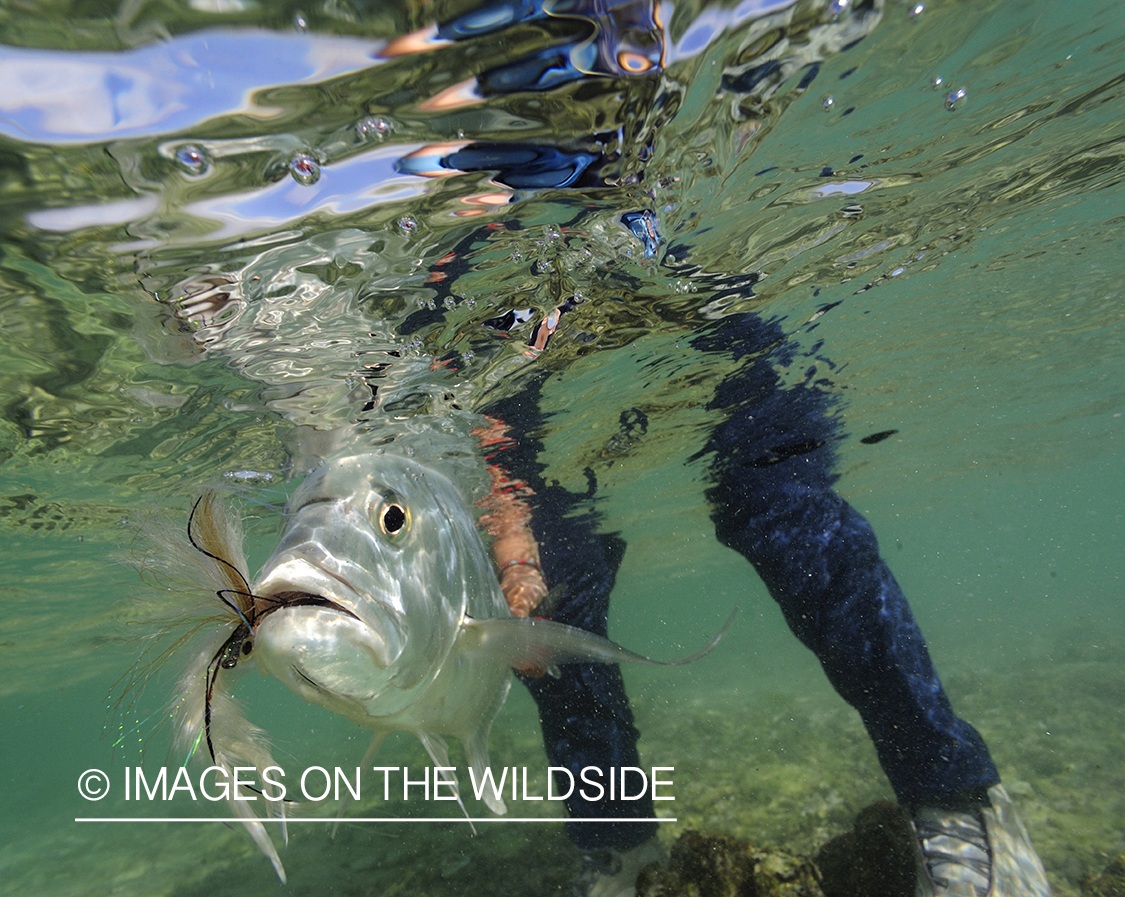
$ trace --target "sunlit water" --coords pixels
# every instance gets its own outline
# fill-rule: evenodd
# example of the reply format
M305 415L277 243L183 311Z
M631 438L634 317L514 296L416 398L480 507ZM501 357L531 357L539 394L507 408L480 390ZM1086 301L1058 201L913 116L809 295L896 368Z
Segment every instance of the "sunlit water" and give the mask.
M646 763L678 768L669 840L690 825L810 852L888 790L857 719L835 696L743 560L716 543L704 498L705 462L686 463L706 437L708 391L729 368L688 343L708 320L750 309L777 319L803 352L795 381L812 365L841 399L840 491L869 518L926 634L955 706L984 733L1061 895L1125 849L1122 764L1125 344L1123 19L1118 3L932 2L869 11L864 40L774 84L750 85L743 73L832 15L820 6L799 6L789 27L755 24L752 8L686 3L664 10L669 46L663 75L583 78L545 91L482 92L463 87L550 44L581 43L589 23L558 16L395 56L390 41L466 12L454 3L424 14L361 4L206 12L211 4L8 7L0 15L2 246L0 250L0 497L2 788L0 891L43 894L275 893L280 885L244 833L209 825L77 825L75 816L141 814L117 792L94 806L75 792L81 771L134 766L166 703L170 680L157 676L124 722L107 711L131 662L128 599L146 587L122 564L140 526L183 526L190 500L206 484L229 483L250 516L251 565L267 556L290 478L316 459L317 442L293 437L296 425L397 434L413 420L455 420L535 367L547 367L545 457L553 477L578 490L593 469L605 526L630 541L612 606L611 635L634 649L665 657L695 649L738 603L743 613L718 652L688 669L627 671ZM514 893L534 851L541 890L567 889L576 864L560 827L448 827L297 827L283 856L296 892ZM475 140L597 148L600 184L512 186L501 174L440 169L439 157ZM277 732L280 757L354 766L364 737L263 681L245 693L251 716ZM493 734L493 762L543 767L533 705L517 686ZM525 355L532 321L503 334L483 324L515 308L542 314L580 297L540 356ZM390 351L398 362L379 409L360 375ZM662 242L645 244L621 215L651 209ZM424 763L420 747L404 738L389 745L386 763ZM620 414L637 407L649 415L643 437L622 430ZM716 292L727 275L758 275L738 296ZM434 358L463 359L461 372L431 370ZM162 764L167 744L155 734L147 754ZM195 813L179 802L156 815Z

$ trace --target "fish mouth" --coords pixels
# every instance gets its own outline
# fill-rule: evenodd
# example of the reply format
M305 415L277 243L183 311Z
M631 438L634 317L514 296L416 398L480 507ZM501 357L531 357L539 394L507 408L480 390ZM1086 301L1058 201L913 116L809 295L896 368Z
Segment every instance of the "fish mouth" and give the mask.
M284 609L303 606L326 607L358 620L360 619L353 611L328 598L311 592L296 590L284 590L272 594L256 595L255 598L261 600L264 605L256 614L255 622L259 623L271 613Z
M322 684L313 678L296 664L290 664L290 670L296 676L320 695L334 702L337 706L342 703L365 714L364 702L373 699L377 695L372 692L357 694L346 693L334 690Z
M407 644L407 630L397 611L358 590L346 577L347 569L336 571L334 563L318 557L313 551L290 549L278 556L255 587L261 602L260 616L283 611L261 623L262 668L319 704L325 696L348 703L345 715L355 716L381 687L372 692L374 680L388 680Z
M310 677L295 665L290 665L293 672L315 689L325 694L333 695L334 693L325 688Z

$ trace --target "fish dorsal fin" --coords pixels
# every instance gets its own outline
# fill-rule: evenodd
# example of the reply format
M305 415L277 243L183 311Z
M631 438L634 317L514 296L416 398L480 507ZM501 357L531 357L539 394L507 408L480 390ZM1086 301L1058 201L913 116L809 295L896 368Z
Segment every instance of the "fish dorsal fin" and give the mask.
M463 624L463 643L465 652L479 652L518 671L541 670L556 665L581 662L620 663L673 666L691 663L709 654L723 638L738 612L736 607L717 634L700 650L686 657L670 661L658 661L633 652L601 636L560 623L534 618L506 618L483 620L466 620Z

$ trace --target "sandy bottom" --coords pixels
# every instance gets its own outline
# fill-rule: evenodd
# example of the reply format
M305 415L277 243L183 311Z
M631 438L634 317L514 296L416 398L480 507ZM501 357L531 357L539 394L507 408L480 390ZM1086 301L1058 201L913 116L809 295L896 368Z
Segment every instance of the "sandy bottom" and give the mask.
M290 880L284 890L244 831L221 824L78 824L65 820L51 830L12 840L0 848L0 877L6 893L46 895L130 895L194 897L288 893L461 895L568 894L579 862L560 824L478 825L475 835L465 823L371 825L345 822L333 837L325 823L294 824L282 855ZM855 814L869 802L891 796L857 716L831 695L725 693L712 688L704 695L682 695L673 702L648 700L646 689L634 697L646 763L675 766L675 800L657 811L679 819L660 828L668 844L686 829L701 829L805 854L851 826ZM1000 676L976 670L972 682L946 679L956 707L984 733L1044 862L1056 895L1076 895L1083 877L1100 872L1114 855L1125 852L1125 768L1122 757L1125 650L1090 647ZM494 757L541 758L533 726L500 727L493 740ZM377 802L350 806L348 815L452 815L449 806ZM404 742L395 747L409 763L423 764L419 749ZM521 814L558 812L558 804L516 807Z

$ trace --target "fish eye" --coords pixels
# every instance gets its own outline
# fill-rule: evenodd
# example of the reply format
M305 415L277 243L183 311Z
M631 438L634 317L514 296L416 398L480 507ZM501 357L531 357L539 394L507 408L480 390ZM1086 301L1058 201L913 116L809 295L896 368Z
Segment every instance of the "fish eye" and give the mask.
M246 639L243 643L241 649L241 653L243 657L248 657L253 651L253 643L251 639Z
M409 526L409 514L405 507L397 502L388 502L379 509L377 518L380 529L386 535L393 538L403 535Z

